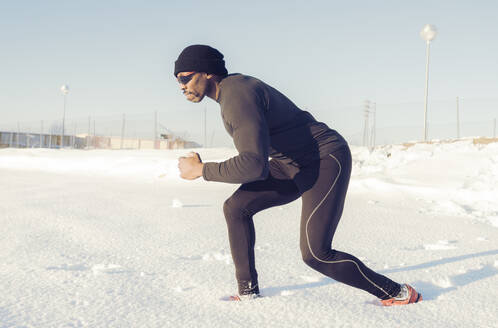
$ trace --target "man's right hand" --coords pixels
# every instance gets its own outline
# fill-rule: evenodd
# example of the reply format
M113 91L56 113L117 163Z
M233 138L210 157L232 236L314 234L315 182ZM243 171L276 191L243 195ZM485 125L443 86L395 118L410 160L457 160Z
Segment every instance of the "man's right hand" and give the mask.
M191 152L186 156L179 157L178 167L180 171L180 177L189 180L193 180L201 176L202 176L203 166L199 153Z

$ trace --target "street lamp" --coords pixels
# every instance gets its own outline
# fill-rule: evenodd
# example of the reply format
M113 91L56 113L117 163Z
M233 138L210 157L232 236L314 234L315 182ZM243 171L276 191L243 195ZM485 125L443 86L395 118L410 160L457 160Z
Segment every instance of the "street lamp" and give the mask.
M424 141L428 140L427 139L427 111L428 91L429 69L430 42L436 37L437 31L435 26L430 24L426 24L423 28L420 33L421 38L426 41L427 46L426 49L426 73L425 96L425 101L424 122Z
M62 93L64 96L64 105L63 116L62 125L61 144L61 150L64 146L64 134L65 120L66 102L66 97L69 92L69 86L67 85L63 85L60 89Z

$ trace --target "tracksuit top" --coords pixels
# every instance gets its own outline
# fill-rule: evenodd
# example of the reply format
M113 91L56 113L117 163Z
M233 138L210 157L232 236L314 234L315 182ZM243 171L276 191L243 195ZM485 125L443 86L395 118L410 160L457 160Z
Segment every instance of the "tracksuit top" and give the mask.
M217 101L220 105L223 122L226 129L233 139L238 155L220 163L212 162L204 163L203 176L204 180L231 183L245 183L266 179L269 171L268 157L270 157L292 167L296 173L303 167L347 145L345 139L337 132L321 122L316 121L311 114L298 108L293 102L277 90L260 80L250 76L239 74L230 74L219 83L219 96Z

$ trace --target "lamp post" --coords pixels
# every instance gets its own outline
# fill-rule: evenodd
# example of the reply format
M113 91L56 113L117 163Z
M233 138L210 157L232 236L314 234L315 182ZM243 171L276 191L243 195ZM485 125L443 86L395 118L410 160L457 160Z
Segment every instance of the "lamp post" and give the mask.
M430 42L436 37L437 31L435 26L430 24L426 24L423 28L420 33L421 38L426 41L426 73L425 96L425 100L424 123L424 141L427 141L427 112L428 92L429 70L429 64L430 46Z
M64 96L64 103L63 116L62 125L61 144L61 150L64 146L64 136L65 120L66 102L66 97L69 92L69 86L67 85L63 85L60 90Z

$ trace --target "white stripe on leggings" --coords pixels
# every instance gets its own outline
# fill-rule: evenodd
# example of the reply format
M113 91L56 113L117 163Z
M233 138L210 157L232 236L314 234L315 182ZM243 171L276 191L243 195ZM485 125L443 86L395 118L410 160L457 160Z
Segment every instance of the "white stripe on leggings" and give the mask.
M312 249L310 245L308 231L308 225L310 221L312 216L325 200L332 190L337 182L342 170L342 167L339 161L332 154L328 154L339 164L339 172L332 185L330 189L318 205L314 209L307 220L305 230L306 228L306 235L308 247L313 257L317 260L323 263L328 263L333 264L345 262L350 262L354 263L363 277L374 286L390 297L394 297L388 293L383 289L368 278L362 271L359 265L355 261L346 259L347 260L330 261L326 261L319 258L314 254Z

